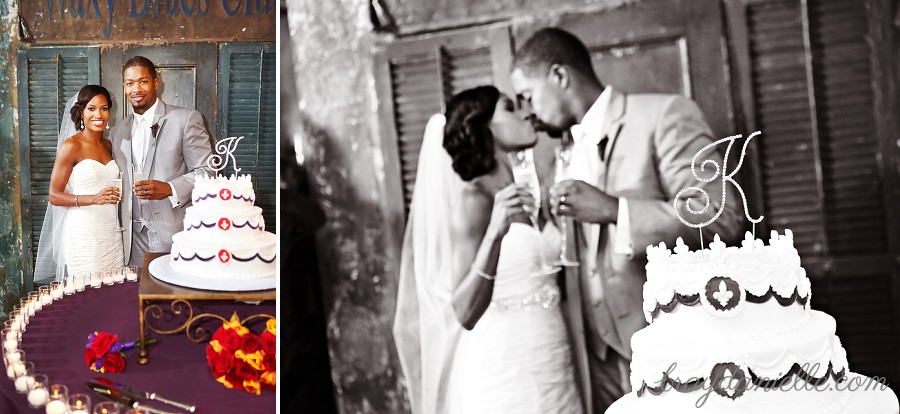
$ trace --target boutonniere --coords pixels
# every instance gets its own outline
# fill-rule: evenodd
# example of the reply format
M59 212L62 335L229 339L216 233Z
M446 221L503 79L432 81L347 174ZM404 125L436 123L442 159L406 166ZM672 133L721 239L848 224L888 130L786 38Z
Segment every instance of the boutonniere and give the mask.
M156 123L155 123L150 127L151 131L151 146L155 146L158 138L159 131L161 127L161 126L158 122Z

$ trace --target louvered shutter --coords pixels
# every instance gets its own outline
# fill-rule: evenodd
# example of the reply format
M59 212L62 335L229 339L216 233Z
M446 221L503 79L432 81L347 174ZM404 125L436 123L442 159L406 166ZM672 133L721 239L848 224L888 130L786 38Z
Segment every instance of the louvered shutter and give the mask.
M383 139L389 142L385 146L386 164L395 160L399 166L404 213L408 210L415 184L417 163L425 126L431 115L442 112L447 101L458 92L477 86L488 85L498 85L503 90L508 83L509 64L511 57L508 29L504 26L435 35L422 38L403 40L389 45L383 53L377 57L376 65Z
M26 256L24 274L31 275L39 241L40 234L49 198L49 184L57 147L57 138L62 117L66 102L86 84L100 84L99 49L95 47L35 47L20 49L18 58L20 129L23 234L26 239L24 243Z
M739 75L749 130L761 129L759 173L768 227L783 231L786 227L793 230L797 249L813 283L813 307L828 312L838 321L837 331L848 353L851 368L856 372L887 377L889 384L899 380L897 349L898 319L893 309L898 298L897 242L890 242L899 211L887 208L893 193L884 179L892 174L883 160L892 157L882 142L893 138L878 129L878 118L889 106L885 97L878 98L879 85L874 76L879 57L870 38L881 27L890 25L891 14L876 12L890 9L884 0L728 0L729 27L735 40Z
M251 174L257 198L256 205L262 208L267 231L276 232L275 208L277 184L276 179L276 123L277 119L276 102L276 79L275 48L273 43L245 43L231 44L225 43L220 45L219 72L219 99L218 139L243 136L234 154L240 174ZM230 164L225 172L229 174L234 172Z

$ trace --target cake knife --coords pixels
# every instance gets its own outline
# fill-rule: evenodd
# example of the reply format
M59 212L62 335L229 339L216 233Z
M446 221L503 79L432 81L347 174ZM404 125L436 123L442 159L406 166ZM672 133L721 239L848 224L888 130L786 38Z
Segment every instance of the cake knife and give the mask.
M197 409L195 405L189 405L162 397L155 393L140 390L100 377L94 379L99 383L121 391L132 396L160 402L165 404L170 405L189 412L193 412Z
M178 414L171 412L165 411L139 403L136 398L126 393L99 383L89 382L85 384L100 396L116 403L127 407L140 409L149 413L158 414Z

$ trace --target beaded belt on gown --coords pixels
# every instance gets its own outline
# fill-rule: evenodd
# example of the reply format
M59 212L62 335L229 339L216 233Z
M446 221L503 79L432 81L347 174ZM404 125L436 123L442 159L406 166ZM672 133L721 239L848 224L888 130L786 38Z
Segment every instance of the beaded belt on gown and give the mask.
M558 287L552 284L545 284L537 290L526 295L503 298L492 300L490 304L490 309L497 311L503 312L522 309L527 307L538 306L544 309L552 309L559 305L560 297L560 291Z

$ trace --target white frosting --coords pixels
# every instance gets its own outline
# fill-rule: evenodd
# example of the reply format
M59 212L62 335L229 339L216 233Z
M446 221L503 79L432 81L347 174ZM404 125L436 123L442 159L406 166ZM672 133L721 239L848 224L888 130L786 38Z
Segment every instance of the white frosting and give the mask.
M897 412L897 398L890 390L874 393L848 391L845 383L837 384L831 373L848 373L848 379L859 381L868 379L849 372L846 352L835 334L836 322L829 314L809 309L810 286L789 230L782 237L773 232L768 246L748 235L740 247L726 247L717 237L708 249L693 253L679 240L673 252L663 244L648 247L647 281L644 290L644 309L650 325L632 336L631 393L616 402L608 412L616 414L637 413L788 413ZM712 372L743 376L750 381L751 373L764 380L781 379L793 369L798 364L805 374L817 378L829 375L824 383L815 387L795 374L786 385L769 391L752 383L736 399L713 393ZM675 390L669 383L659 395L653 395L650 388L658 389L666 377L683 384L702 378L705 383L695 391ZM773 296L761 301L747 298L766 297L771 291L780 298L792 298L783 305ZM719 391L733 396L736 387L720 387ZM642 397L636 394L646 385Z
M882 389L868 378L859 374L849 373L848 380L839 385L830 383L817 387L805 387L791 385L788 389L778 389L767 391L760 388L748 390L742 397L734 401L722 397L710 391L709 387L689 393L668 392L659 396L637 397L633 391L612 405L606 414L634 414L655 413L678 414L757 414L761 413L794 414L814 413L819 414L855 414L859 413L884 414L896 414L898 405L896 396L890 388Z
M187 207L183 224L184 231L174 234L171 253L172 267L180 272L207 279L252 279L268 277L276 272L277 236L266 231L261 208L254 206L255 198L251 177L247 175L235 176L229 177L210 177L200 176L196 178L192 195L193 206Z
M805 326L792 332L779 335L777 339L767 338L728 343L718 332L710 331L704 335L701 342L690 344L678 344L671 342L669 334L658 330L652 325L634 334L632 338L633 358L631 365L631 382L634 390L638 390L645 383L652 387L658 387L664 373L669 371L669 377L684 382L694 378L708 378L714 366L720 363L733 363L750 370L759 377L773 379L782 378L795 364L808 365L808 371L818 365L818 371L809 373L822 378L830 362L835 373L847 369L846 353L835 333L836 322L830 315L817 311L811 311L811 320Z
M772 338L801 328L810 322L810 310L797 304L785 308L773 299L764 303L746 305L753 307L752 312L748 309L731 318L722 318L712 317L705 309L698 305L694 306L677 305L671 313L661 311L651 326L658 335L668 337L667 341L675 343L694 344L707 341L710 332L714 332L719 343L725 344L750 340Z
M793 244L792 234L789 229L784 236L779 236L774 231L769 246L764 246L761 240L753 240L749 235L741 247L727 247L716 237L710 248L695 252L689 251L679 238L674 254L662 243L658 246L647 246L648 263L646 267L647 279L644 288L644 312L648 322L653 322L651 313L659 305L668 305L676 295L700 295L706 292L706 286L711 278L719 276L733 279L745 293L761 297L771 291L784 298L791 297L796 292L808 301L810 294L810 282L800 264L800 258ZM733 317L736 312L721 312L718 317Z
M257 237L240 240L223 240L209 237L193 232L180 232L173 235L173 244L171 253L173 269L202 278L217 279L251 279L271 276L275 271L275 265L277 236L273 233L263 232ZM223 258L222 251L227 252Z
M254 206L237 209L222 209L218 211L212 211L208 209L202 209L197 206L191 206L186 209L185 217L183 223L185 232L201 232L208 237L224 238L234 240L246 239L256 236L265 231L265 222L262 216L262 208Z
M209 177L205 176L197 176L195 180L192 195L192 202L194 206L203 206L202 208L214 210L232 208L239 208L254 205L256 198L250 175L233 176L228 177L220 176Z

